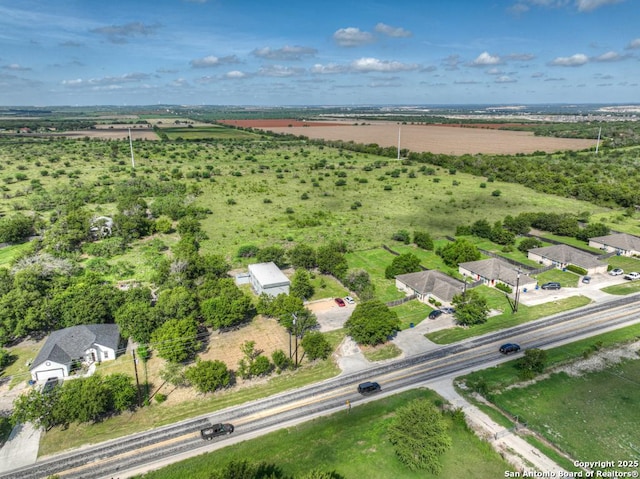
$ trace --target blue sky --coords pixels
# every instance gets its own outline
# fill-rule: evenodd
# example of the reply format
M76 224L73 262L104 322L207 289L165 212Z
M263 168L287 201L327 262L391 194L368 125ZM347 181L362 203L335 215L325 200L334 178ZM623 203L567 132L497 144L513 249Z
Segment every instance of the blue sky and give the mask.
M640 6L637 0L377 0L304 2L277 0L0 0L0 105L150 105L154 104L263 105L459 104L612 103L640 102Z

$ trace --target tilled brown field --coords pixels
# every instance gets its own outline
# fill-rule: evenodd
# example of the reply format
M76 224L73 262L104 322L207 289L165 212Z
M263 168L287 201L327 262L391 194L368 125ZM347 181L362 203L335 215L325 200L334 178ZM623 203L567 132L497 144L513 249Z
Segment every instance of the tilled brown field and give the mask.
M453 155L482 153L499 154L531 153L535 151L553 152L568 150L581 150L595 147L595 140L570 139L534 136L532 132L506 131L487 128L465 128L434 125L402 125L400 132L400 146L414 152L428 152ZM366 144L374 143L386 147L398 145L398 125L394 123L380 123L362 124L345 123L344 126L264 127L263 129L279 133L301 135L316 139L351 141Z

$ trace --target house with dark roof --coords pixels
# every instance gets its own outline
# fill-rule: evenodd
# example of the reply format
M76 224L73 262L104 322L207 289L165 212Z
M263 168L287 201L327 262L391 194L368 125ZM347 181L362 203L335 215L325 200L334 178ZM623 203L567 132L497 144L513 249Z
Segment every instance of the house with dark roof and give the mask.
M489 259L467 262L459 264L459 273L476 281L481 281L488 286L495 286L499 283L505 284L513 290L517 288L522 291L535 288L537 281L521 271L515 266L497 258L489 258Z
M41 381L53 377L64 378L69 376L73 368L81 364L91 364L109 360L114 360L119 349L120 339L119 327L115 324L92 324L76 326L55 331L49 336L30 367L32 379L36 381Z
M570 265L577 266L584 269L589 274L606 273L608 264L602 261L595 255L564 244L555 245L538 248L533 248L528 251L528 258L541 264L548 265L552 265L559 269L563 269Z
M600 249L607 252L614 252L618 255L627 256L640 256L640 238L636 236L625 233L617 233L605 236L590 238L589 241L589 246Z
M283 293L289 295L290 281L287 277L278 267L274 262L267 262L265 263L251 264L248 266L250 282L254 291L258 295L263 293L274 297Z
M415 294L418 300L425 303L432 297L437 301L450 303L455 294L463 293L464 283L441 272L436 270L427 270L411 273L403 274L396 276L396 287L410 295Z

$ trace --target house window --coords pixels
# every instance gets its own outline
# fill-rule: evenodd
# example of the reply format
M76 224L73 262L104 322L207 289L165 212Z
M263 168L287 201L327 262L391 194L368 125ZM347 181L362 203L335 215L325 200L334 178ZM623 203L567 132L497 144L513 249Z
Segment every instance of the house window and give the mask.
M104 358L107 359L108 357L108 351L104 350L106 351L103 351L104 355Z

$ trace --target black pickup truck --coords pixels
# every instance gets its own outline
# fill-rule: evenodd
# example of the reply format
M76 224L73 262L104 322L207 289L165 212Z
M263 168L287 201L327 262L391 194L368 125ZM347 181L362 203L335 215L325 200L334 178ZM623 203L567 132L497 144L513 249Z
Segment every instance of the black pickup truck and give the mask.
M221 423L217 424L214 424L207 428L201 429L200 433L202 438L206 440L210 440L214 438L219 436L231 434L234 430L234 425L227 423Z

